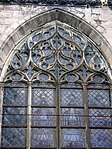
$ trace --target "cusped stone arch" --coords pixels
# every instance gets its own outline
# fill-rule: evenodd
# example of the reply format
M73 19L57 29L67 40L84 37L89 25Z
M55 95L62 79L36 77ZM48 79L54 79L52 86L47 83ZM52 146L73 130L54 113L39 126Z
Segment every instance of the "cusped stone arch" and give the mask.
M76 79L80 78L82 82L87 82L89 79L89 75L87 74L91 74L95 72L98 73L107 74L108 78L112 77L111 76L111 71L109 67L108 63L100 51L98 46L87 37L86 35L70 26L61 22L57 20L55 20L48 23L47 23L33 32L23 38L20 42L14 49L11 53L4 67L4 69L2 75L2 77L4 72L6 76L12 72L16 74L16 72L20 73L21 72L26 79L27 81L31 81L34 79L35 81L35 75L39 76L40 75L36 72L40 71L40 74L44 73L45 76L47 72L50 76L51 77L49 79L53 80L53 77L54 78L56 82L58 78L59 83L68 73L76 73ZM31 71L35 72L32 74L28 74L30 69ZM58 75L56 71L60 71ZM26 77L24 72L27 72ZM82 74L78 73L82 71Z
M65 24L67 24L85 35L88 38L95 44L106 59L110 68L112 68L111 57L112 54L110 45L102 35L89 24L80 18L70 13L65 11L58 8L56 8L51 10L50 10L36 16L26 21L19 26L18 26L16 30L13 31L3 43L1 47L2 52L0 59L0 66L3 73L2 74L2 79L5 70L4 70L8 64L8 62L10 58L10 53L12 52L16 45L18 45L21 41L22 40L40 27L45 24L54 21L52 20L57 20Z
M112 146L111 113L112 102L111 95L111 70L107 56L102 47L103 44L107 46L103 39L91 26L80 19L58 9L56 9L45 13L30 20L22 27L18 28L24 32L16 42L17 43L11 45L12 49L9 53L5 62L0 80L2 85L0 92L1 92L1 113L3 114L1 128L2 132L0 138L1 148L11 147L16 148L52 148L56 149L75 148L82 148L86 149L95 148L108 148ZM11 38L13 39L17 32ZM90 35L93 34L94 38ZM108 47L105 48L109 51ZM88 31L86 30L88 26Z

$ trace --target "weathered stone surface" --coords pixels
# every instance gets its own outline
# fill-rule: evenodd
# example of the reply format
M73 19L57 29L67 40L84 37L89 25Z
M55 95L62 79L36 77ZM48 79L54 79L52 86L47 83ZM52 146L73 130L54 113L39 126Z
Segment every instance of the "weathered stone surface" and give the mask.
M89 37L103 50L105 56L107 51L107 57L106 55L107 59L109 55L111 55L108 50L105 50L106 46L110 49L112 49L112 20L112 11L108 8L110 7L94 8L87 8L89 9L82 7L60 7L58 8L64 11L64 14L63 12L57 10L56 14L54 9L51 14L50 10L58 7L48 6L27 5L0 5L0 46L5 48L1 49L4 51L5 55L8 55L8 52L26 35L35 30L40 26L46 23L57 19L63 22L68 24L73 27L80 30L81 31ZM106 41L107 39L107 44L102 44L102 40L104 36ZM109 61L112 68L112 63L111 58L108 59ZM69 16L65 14L69 11ZM85 23L83 20L87 21L86 25L84 25ZM4 65L5 59L2 58ZM48 11L44 15L42 14L46 11ZM93 26L94 30L90 27ZM8 48L6 48L5 47L7 44ZM97 32L95 30L96 28ZM75 20L74 18L75 15ZM101 35L102 37L99 36Z
M111 28L112 20L112 12L108 7L96 8L79 8L73 7L61 7L61 9L66 10L81 18L82 18L92 25L104 35L110 43L111 44L112 44L111 40L112 36L112 26ZM24 22L24 20L26 20L38 14L56 7L39 6L31 5L27 6L17 5L0 5L0 13L0 38L2 37L2 33L3 35L5 30L9 28L12 27L10 26L17 22L19 25L20 23L18 22ZM108 18L107 16L108 13ZM42 18L45 19L47 18ZM66 20L67 22L67 17ZM68 20L71 21L73 20ZM62 17L64 17L63 15ZM109 35L109 39L108 37ZM12 30L13 32L13 29Z

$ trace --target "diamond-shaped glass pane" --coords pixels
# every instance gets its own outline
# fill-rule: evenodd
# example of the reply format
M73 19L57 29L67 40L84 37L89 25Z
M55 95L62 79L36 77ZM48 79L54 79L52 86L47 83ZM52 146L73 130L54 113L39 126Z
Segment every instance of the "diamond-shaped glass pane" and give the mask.
M26 132L25 128L3 128L2 131L2 140L1 145L7 147L25 147L26 145Z
M50 127L50 129L44 128L33 128L31 132L31 145L32 147L47 148L55 147L56 145L56 133L55 129L51 129Z
M15 50L15 54L13 55L5 75L4 78L6 81L4 89L3 102L3 118L1 115L2 127L0 131L2 138L0 141L5 148L9 147L15 149L19 147L20 149L28 145L26 148L30 148L28 144L30 144L32 149L42 148L46 149L61 148L85 148L90 145L87 143L91 141L92 147L108 148L112 148L112 130L110 129L112 126L112 111L108 108L112 108L112 102L110 98L111 95L109 90L110 86L103 83L108 81L106 75L110 70L105 59L99 51L88 38L84 35L65 24L63 24L59 21L54 21L47 24L36 31L32 32L28 39L21 41L22 45L18 45L18 50ZM87 1L85 0L70 0L70 2L80 1ZM33 0L25 0L29 2ZM91 2L95 0L87 0ZM88 134L88 130L92 129ZM60 143L62 147L58 147ZM58 142L57 139L61 139ZM29 80L31 84L29 85Z
M79 109L69 108L64 108L62 109L61 110L61 125L64 126L75 126L80 127L84 125L84 119L83 115L84 113L83 109Z
M89 105L93 107L107 107L111 106L111 103L109 95L109 90L88 90L88 93Z
M53 89L47 89L41 88L43 89L39 88L41 89L37 88L34 88L32 92L33 96L32 94L33 97L32 100L33 98L32 103L33 105L38 106L54 106L56 101L55 94L55 90Z
M92 129L91 132L91 141L92 147L94 147L99 148L97 147L104 148L112 148L112 129Z
M60 96L61 107L62 106L83 106L83 97L82 90L74 89L61 89Z
M112 126L112 122L110 121L112 121L110 116L111 116L112 109L111 111L111 109L90 109L90 126L99 127L111 127Z
M83 130L79 129L62 129L61 134L61 140L62 146L61 144L62 147L71 148L78 148L85 147L85 131L82 129Z
M4 104L7 105L18 105L16 106L22 105L20 106L26 105L27 99L27 89L25 88L5 88L4 93Z
M54 108L33 108L32 111L32 125L35 126L55 126L56 124L56 113Z
M2 121L3 125L8 126L17 126L20 125L18 126L25 125L26 125L26 109L24 108L20 108L8 107L4 107L3 112L3 120Z

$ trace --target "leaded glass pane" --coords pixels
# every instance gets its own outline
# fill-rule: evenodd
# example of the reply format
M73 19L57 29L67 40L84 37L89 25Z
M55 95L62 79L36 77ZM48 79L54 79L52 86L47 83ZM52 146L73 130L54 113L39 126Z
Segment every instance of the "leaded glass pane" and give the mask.
M32 99L32 105L39 106L54 106L56 101L55 98L56 100L55 96L55 92L54 91L56 90L52 89L48 89L44 88L46 89L42 88L33 88L32 95L33 96Z
M62 129L61 132L61 140L62 144L61 145L62 147L71 148L75 147L76 148L85 147L85 131L82 129Z
M63 126L67 126L76 127L74 126L80 127L84 125L83 109L68 108L64 108L62 109L61 110L61 125Z
M112 118L111 117L112 109L90 109L90 126L99 127L111 127L112 125Z
M77 80L79 80L79 77L77 75L71 74L67 74L69 75L64 76L64 80L68 81L67 82L63 82L65 83L61 85L62 88L60 89L69 89L67 90L72 89L79 91L77 90L82 91L82 85L78 82L77 84ZM74 77L73 78L73 76L74 76ZM75 83L75 81L76 81L76 82Z
M82 90L78 89L72 89L68 88L70 89L61 89L60 96L61 107L62 106L80 106L78 107L83 106L83 97Z
M8 126L17 126L26 125L26 108L22 108L8 107L4 107L3 110L3 116L4 114L3 119L2 121L3 125Z
M14 105L18 106L22 105L20 106L26 105L27 101L27 89L25 88L5 88L4 91L4 103L2 104L9 105L13 105L14 107Z
M31 135L31 145L32 147L36 147L39 148L37 147L42 148L49 148L56 147L56 133L55 129L51 129L50 127L50 129L46 128L32 128Z
M96 107L107 107L111 106L111 103L109 95L109 90L96 90L92 89L94 90L88 90L88 96L89 102L89 106Z
M26 145L26 129L24 128L3 128L2 131L2 140L1 145L7 147L25 147Z
M41 89L42 88L42 89L50 89L53 90L55 92L55 88L54 85L48 82L47 82L48 80L46 82L46 77L45 76L43 77L43 75L41 76L41 74L40 73L39 80L37 80L32 84L32 90L38 90L40 88ZM39 81L40 80L40 81ZM45 80L45 81L44 80ZM49 88L48 88L49 87Z
M109 90L110 88L111 87L107 84L101 83L103 84L100 83L94 83L97 82L94 80L93 81L93 85L92 82L89 86L88 84L88 90L100 90L98 89L103 90ZM97 81L98 82L99 80L99 78L97 78L97 76L94 77L93 75L93 79L96 79L97 79Z
M6 88L23 88L23 89L27 90L27 84L26 83L20 82L20 80L18 80L18 81L16 80L16 81L12 79L14 77L16 77L17 80L17 77L16 77L18 75L18 73L11 74L11 80L7 81L7 82L5 82L5 88L4 89ZM15 76L16 75L16 76ZM22 77L22 76L21 77Z
M56 126L56 112L54 108L33 108L32 111L32 125L35 126Z
M81 148L89 146L85 140L90 140L92 147L107 147L112 147L112 132L109 128L112 126L111 113L112 113L111 109L112 103L111 104L109 85L103 85L110 80L106 77L107 73L111 76L111 72L105 59L92 41L83 34L69 26L58 21L53 21L33 32L24 39L16 48L13 54L4 79L5 84L3 102L2 135L2 146L14 148L19 147L21 148L26 146L26 142L25 139L29 139L27 141L27 146L31 146L31 148L59 148L60 144L62 148ZM89 129L95 127L89 134ZM27 136L26 133L26 127L27 129ZM24 82L28 82L25 85ZM31 139L31 142L28 142Z
M112 148L112 129L92 129L91 132L91 141L92 147L94 147L99 148L97 147L104 148Z

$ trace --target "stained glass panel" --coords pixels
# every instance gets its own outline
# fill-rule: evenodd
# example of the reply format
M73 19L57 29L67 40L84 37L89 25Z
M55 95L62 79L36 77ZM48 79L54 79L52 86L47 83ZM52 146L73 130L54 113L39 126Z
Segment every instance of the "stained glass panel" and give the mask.
M33 98L32 103L32 105L39 106L54 106L56 101L55 98L55 94L54 89L47 89L41 88L43 89L39 88L34 88L32 92L32 97L33 95L32 100Z
M17 106L22 105L20 106L26 105L27 101L27 89L25 88L5 88L4 91L4 104L7 105L13 105L14 106L15 105Z
M105 90L109 91L110 89L110 88L109 84L105 84L98 81L100 80L99 79L97 75L96 75L94 76L93 77L93 83L89 85L88 86L88 90L91 90L89 91L94 90ZM97 81L94 80L97 79ZM98 83L96 83L94 82L98 82Z
M88 90L88 96L89 102L89 106L96 107L107 107L111 106L111 103L109 95L109 90Z
M83 130L79 129L62 129L61 132L61 142L62 142L61 146L63 147L70 148L74 148L72 147L76 148L85 147L85 131L82 129Z
M33 32L17 46L15 50L5 75L4 80L5 84L3 101L2 136L2 146L14 148L19 147L21 148L26 146L26 139L28 148L46 148L59 148L60 144L62 148L81 148L89 146L85 140L90 140L92 147L100 148L107 147L112 147L112 132L109 128L112 126L111 113L111 109L112 103L110 97L109 85L103 85L110 81L106 76L108 72L111 75L110 69L105 59L92 41L82 33L58 21L54 21L44 25L38 30ZM92 129L89 135L89 129L96 127ZM27 85L23 83L27 81ZM92 85L87 86L88 84Z
M83 113L84 113L83 109L69 108L64 108L62 109L61 110L61 126L68 126L75 127L75 126L79 127L84 126L84 120Z
M25 127L26 123L26 109L24 108L20 108L8 107L4 107L3 112L4 116L2 121L3 125L8 126L20 126L24 125Z
M76 89L72 89L68 88L70 89L61 89L60 98L61 106L80 106L78 107L83 106L83 97L82 90Z
M112 129L92 129L91 132L91 141L92 147L94 147L99 148L97 147L104 148L112 148Z
M12 147L10 146L15 147L25 147L26 145L26 129L24 128L3 128L2 131L2 136L1 145L7 147Z
M90 126L99 127L111 127L112 126L112 122L111 117L112 109L90 109Z
M32 111L32 125L35 126L56 126L56 112L54 108L33 108Z
M55 129L51 129L50 127L50 129L44 128L32 128L31 137L31 145L32 147L36 147L39 148L37 147L42 148L49 148L56 147L56 133Z

